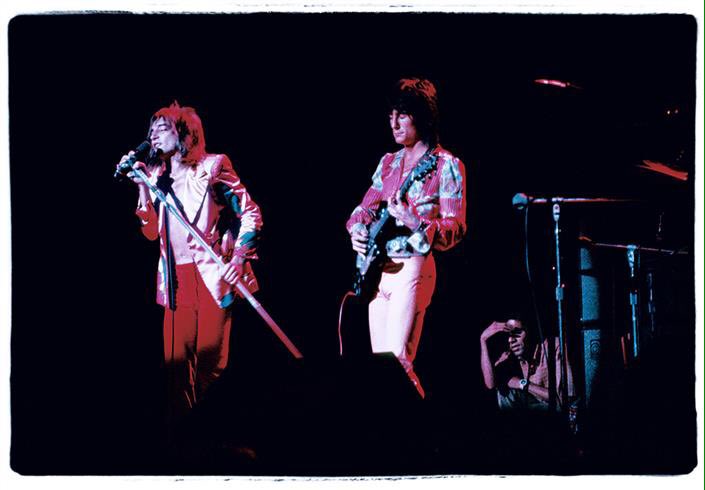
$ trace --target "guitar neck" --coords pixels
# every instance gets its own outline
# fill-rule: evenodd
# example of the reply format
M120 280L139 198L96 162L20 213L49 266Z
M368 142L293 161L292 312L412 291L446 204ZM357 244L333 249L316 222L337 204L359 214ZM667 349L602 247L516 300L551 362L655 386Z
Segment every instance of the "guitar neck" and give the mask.
M384 226L389 217L389 213L387 209L383 208L380 212L378 219L371 225L369 233L371 237L376 237L381 230Z
M399 190L400 198L403 199L410 188L414 181L414 171L412 170L407 176L401 186Z
M410 188L417 179L416 171L421 167L423 167L428 164L427 160L431 157L431 151L430 149L422 156L417 165L407 176L400 188L400 196L402 200Z

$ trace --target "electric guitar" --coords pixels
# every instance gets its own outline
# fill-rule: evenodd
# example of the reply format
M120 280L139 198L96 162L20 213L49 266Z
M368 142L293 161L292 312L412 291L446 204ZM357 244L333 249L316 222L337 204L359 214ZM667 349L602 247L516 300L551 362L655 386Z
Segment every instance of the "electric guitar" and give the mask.
M353 293L357 296L361 296L364 285L370 282L369 276L372 271L379 272L382 261L376 260L384 253L387 236L386 230L391 227L387 226L390 215L385 203L382 203L373 222L369 228L367 253L363 256L358 254L356 258L356 269L353 287ZM403 199L414 182L423 180L437 168L437 155L432 155L430 151L423 155L421 160L405 179L400 188L400 198Z

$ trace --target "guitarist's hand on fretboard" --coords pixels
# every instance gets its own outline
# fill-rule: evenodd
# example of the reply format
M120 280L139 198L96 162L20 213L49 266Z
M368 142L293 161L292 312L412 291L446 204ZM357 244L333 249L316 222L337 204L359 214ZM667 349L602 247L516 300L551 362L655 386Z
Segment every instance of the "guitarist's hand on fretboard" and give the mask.
M402 223L410 229L414 230L418 228L420 224L420 220L412 210L410 206L401 198L399 190L393 197L389 199L387 208L390 215Z
M351 236L352 247L355 252L363 255L367 253L368 247L369 233L367 229L363 227L357 227L352 231Z

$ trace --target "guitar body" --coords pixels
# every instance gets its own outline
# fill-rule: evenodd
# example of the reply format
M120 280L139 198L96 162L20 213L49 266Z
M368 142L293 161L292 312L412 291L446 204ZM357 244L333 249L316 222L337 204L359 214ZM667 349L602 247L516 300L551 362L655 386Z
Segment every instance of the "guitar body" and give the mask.
M378 211L376 219L370 227L368 243L368 252L363 256L358 254L356 258L356 269L353 290L356 296L371 297L374 292L372 289L376 286L381 275L381 271L383 260L380 256L385 254L385 244L388 233L384 233L387 222L390 216L386 207L386 205L382 205Z
M357 263L360 263L363 268L364 266L364 273L356 266L354 277L353 291L355 296L370 300L371 300L376 291L376 287L381 277L382 271L383 259L368 261L365 259L361 259L358 255Z

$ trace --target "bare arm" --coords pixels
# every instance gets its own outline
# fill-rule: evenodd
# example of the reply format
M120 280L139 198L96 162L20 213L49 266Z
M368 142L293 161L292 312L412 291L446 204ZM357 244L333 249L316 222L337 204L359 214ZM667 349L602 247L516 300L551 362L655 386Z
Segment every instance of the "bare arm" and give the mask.
M500 332L509 332L510 328L504 322L492 322L482 333L480 337L480 343L481 351L480 360L484 383L487 389L494 389L496 386L495 379L494 366L490 358L487 342L491 337Z
M484 383L487 389L491 389L495 388L494 371L491 360L490 359L486 341L481 341L481 350L480 359L481 367Z
M532 395L536 398L542 401L547 403L549 400L549 390L545 387L528 382L528 386L527 389L528 393Z

